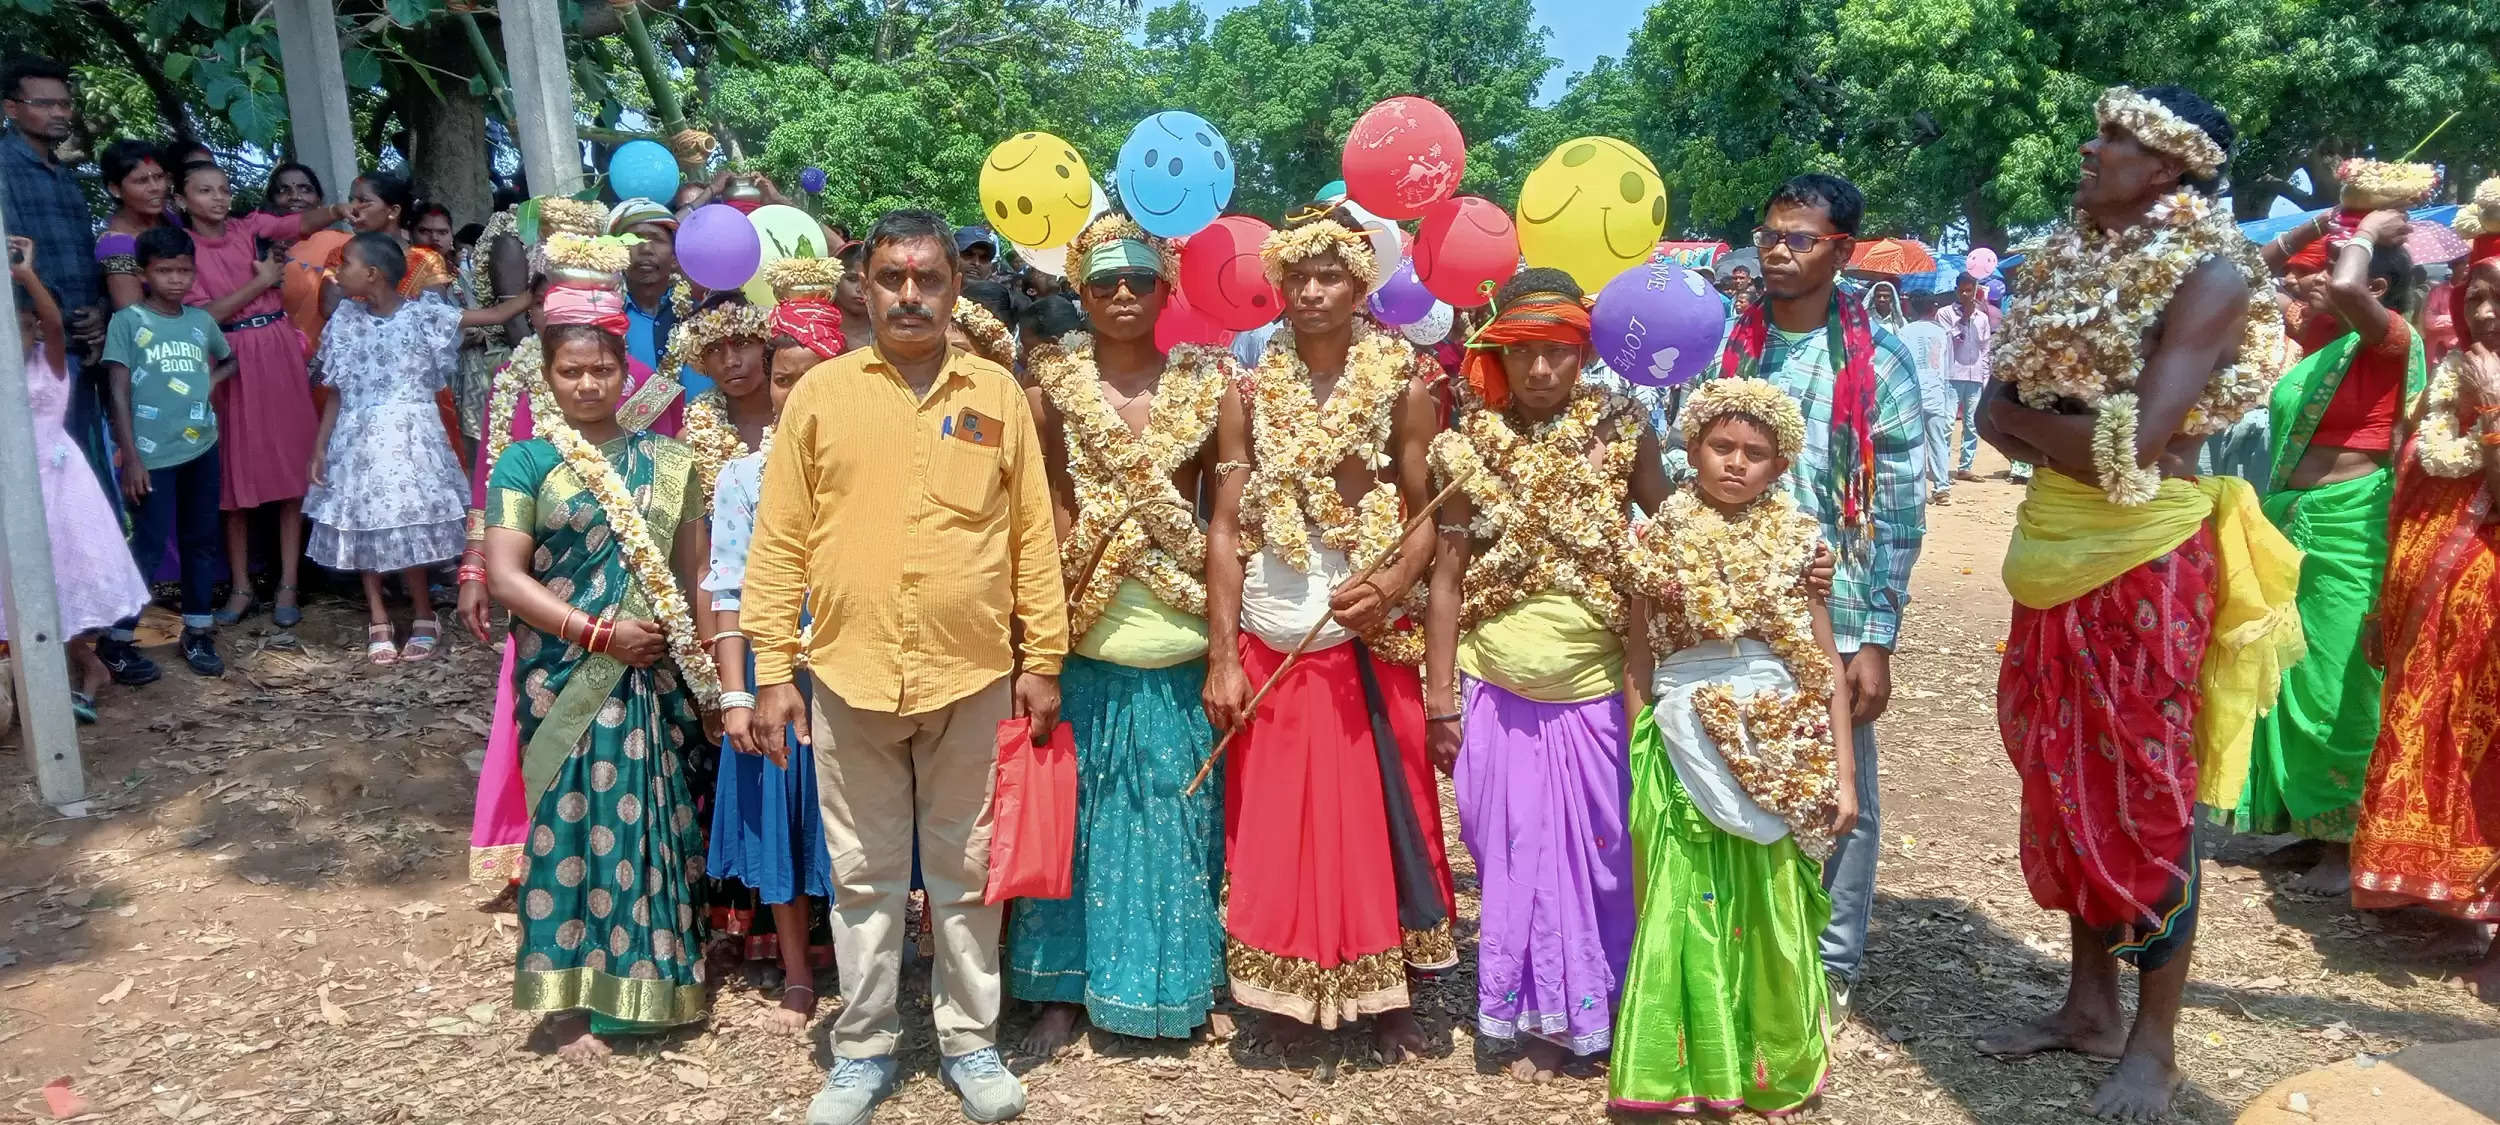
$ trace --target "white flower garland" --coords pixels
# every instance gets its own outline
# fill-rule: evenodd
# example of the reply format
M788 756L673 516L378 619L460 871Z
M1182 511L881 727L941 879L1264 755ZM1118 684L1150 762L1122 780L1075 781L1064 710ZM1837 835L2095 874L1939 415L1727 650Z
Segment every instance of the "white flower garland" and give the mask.
M2095 421L2092 446L2096 474L2112 504L2132 506L2149 502L2158 493L2162 479L2159 471L2141 465L2138 453L2138 398L2133 393L2111 393L2102 400Z
M1475 409L1457 428L1437 435L1431 446L1432 463L1440 480L1461 479L1476 512L1471 535L1495 541L1487 550L1473 555L1462 581L1461 632L1470 629L1533 594L1555 590L1583 602L1613 629L1622 629L1620 544L1628 537L1628 486L1642 428L1630 423L1631 402L1599 388L1582 385L1562 413L1521 435L1500 410ZM1598 435L1611 422L1617 431L1601 444ZM1601 450L1594 464L1589 456L1593 446Z
M2416 460L2428 474L2447 479L2460 479L2474 475L2481 470L2482 459L2476 440L2464 433L2456 417L2463 384L2463 355L2462 350L2449 353L2428 385L2416 449Z
M1144 433L1133 432L1103 396L1091 337L1074 333L1057 346L1036 347L1027 367L1061 415L1076 503L1073 526L1062 540L1063 581L1074 582L1099 549L1101 559L1085 590L1069 590L1071 635L1081 636L1098 621L1124 577L1136 577L1169 606L1194 616L1206 613L1206 537L1189 504L1172 482L1178 468L1199 454L1213 434L1229 374L1220 351L1187 345L1173 349L1159 379ZM1108 525L1135 509L1116 530Z
M750 452L738 429L728 416L725 396L715 388L697 395L686 404L679 439L690 448L697 462L698 480L708 512L712 510L718 474L726 464Z
M536 434L556 447L564 461L605 512L610 529L630 573L646 593L672 655L702 710L717 709L720 690L717 667L695 633L690 611L666 559L660 554L634 495L605 455L561 418L538 419Z
M2262 407L2284 371L2283 322L2270 274L2255 246L2204 196L2185 190L2158 201L2145 222L2117 232L2104 232L2079 215L2034 249L2018 271L2012 310L1994 353L1995 369L2007 374L2025 405L2050 410L2069 403L2097 411L2109 395L2133 391L2162 314L2187 276L2213 257L2225 258L2238 268L2252 289L2245 327L2231 364L2215 373L2184 421L2181 432L2201 436L2221 432L2251 410ZM2140 490L2105 473L2100 485L2114 498Z

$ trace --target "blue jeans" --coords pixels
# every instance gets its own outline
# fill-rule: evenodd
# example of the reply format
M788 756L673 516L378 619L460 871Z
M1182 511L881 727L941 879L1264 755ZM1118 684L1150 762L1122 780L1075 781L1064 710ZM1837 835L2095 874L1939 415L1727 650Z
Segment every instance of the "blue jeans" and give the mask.
M219 450L212 448L180 466L149 471L150 494L133 510L132 553L142 575L155 574L170 534L178 543L182 589L181 611L186 628L207 629L213 626L213 590L223 544L220 505L221 470ZM136 617L116 626L125 629L136 625Z
M1873 723L1854 727L1852 737L1859 817L1850 833L1841 839L1823 866L1822 881L1831 899L1831 921L1820 937L1819 950L1826 972L1853 983L1861 973L1872 909L1880 844L1879 786Z
M1977 406L1988 385L1984 383L1956 381L1952 384L1956 399L1955 416L1961 428L1958 471L1966 472L1971 470L1978 447L1977 426Z

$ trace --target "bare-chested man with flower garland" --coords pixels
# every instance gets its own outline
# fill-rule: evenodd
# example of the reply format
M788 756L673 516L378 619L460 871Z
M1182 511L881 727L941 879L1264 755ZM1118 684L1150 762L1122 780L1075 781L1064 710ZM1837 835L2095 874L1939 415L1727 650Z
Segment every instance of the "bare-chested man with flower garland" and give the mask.
M1074 646L1062 672L1062 714L1074 729L1081 781L1072 893L1067 899L1018 899L1011 914L1006 975L1009 993L1044 1007L1025 1044L1028 1054L1047 1058L1072 1041L1081 1017L1102 1031L1142 1038L1183 1038L1224 1018L1211 1011L1224 980L1221 787L1182 793L1216 739L1202 700L1207 676L1207 535L1194 502L1246 448L1246 422L1228 352L1191 345L1160 351L1155 326L1177 284L1177 254L1124 215L1108 215L1087 226L1068 249L1072 279L1095 332L1031 349L1028 392L1049 474Z
M2003 571L2017 605L1998 686L2001 734L2022 781L2022 866L2036 902L2071 915L2073 966L2066 1003L2053 1014L1982 1038L1981 1051L2009 1057L2060 1049L2120 1061L2090 1103L2095 1115L2135 1120L2164 1115L2180 1080L2174 1035L2199 912L2197 804L2231 808L2245 776L2253 715L2273 699L2281 663L2298 658L2300 635L2291 604L2299 558L2261 513L2249 484L2234 477L2193 478L2197 445L2264 401L2280 370L2281 321L2262 258L2213 200L2235 131L2220 111L2193 91L2172 87L2109 90L2099 102L2099 134L2084 143L2075 218L2033 250L2018 274L1981 433L2007 456L2040 466L2023 503ZM2120 1008L2119 961L2141 971L2141 1002L2131 1029Z
M1435 385L1442 372L1404 341L1357 318L1357 306L1383 267L1362 229L1342 210L1318 204L1297 212L1261 248L1267 274L1280 288L1286 318L1241 386L1249 414L1248 472L1224 472L1215 491L1208 550L1210 652L1205 704L1218 730L1246 725L1223 764L1229 873L1227 966L1235 1000L1270 1015L1261 1034L1289 1044L1304 1031L1374 1018L1382 1056L1394 1062L1422 1052L1424 1044L1410 1011L1408 970L1437 971L1455 966L1454 909L1417 672L1424 645L1408 611L1432 559L1434 532L1428 520L1400 539L1403 523L1430 500L1428 446L1440 427ZM1314 641L1251 715L1251 694L1316 625ZM1392 561L1359 583L1354 572L1393 550Z

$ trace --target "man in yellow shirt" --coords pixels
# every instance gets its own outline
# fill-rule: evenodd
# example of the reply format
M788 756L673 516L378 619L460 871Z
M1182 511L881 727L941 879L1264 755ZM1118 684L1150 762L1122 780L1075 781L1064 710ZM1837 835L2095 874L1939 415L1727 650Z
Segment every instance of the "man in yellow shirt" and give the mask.
M931 992L944 1073L973 1121L1005 1121L1023 1111L1025 1092L996 1053L1002 907L985 905L996 725L1012 713L1030 715L1038 737L1055 727L1069 629L1045 465L1026 398L1006 370L948 345L946 331L963 278L946 222L929 211L889 212L865 240L864 277L876 344L819 365L792 390L768 456L747 571L744 623L757 658L756 720L767 733L789 726L814 747L824 828L835 877L836 946L845 1003L831 1032L836 1065L808 1110L809 1125L864 1125L894 1082L904 918L916 834L938 951ZM793 679L802 658L817 684L812 701L803 699ZM802 599L813 625L799 626Z

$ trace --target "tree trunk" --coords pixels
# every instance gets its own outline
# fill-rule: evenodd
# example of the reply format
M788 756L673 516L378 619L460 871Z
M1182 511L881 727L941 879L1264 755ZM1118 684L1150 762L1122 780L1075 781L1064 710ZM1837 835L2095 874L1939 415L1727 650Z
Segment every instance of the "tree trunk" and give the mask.
M440 97L428 92L402 100L413 152L409 170L421 199L448 207L456 226L485 220L492 212L493 187L486 127L487 106L484 98L472 93L466 80L480 69L464 34L436 23L413 44L417 59L435 68Z

